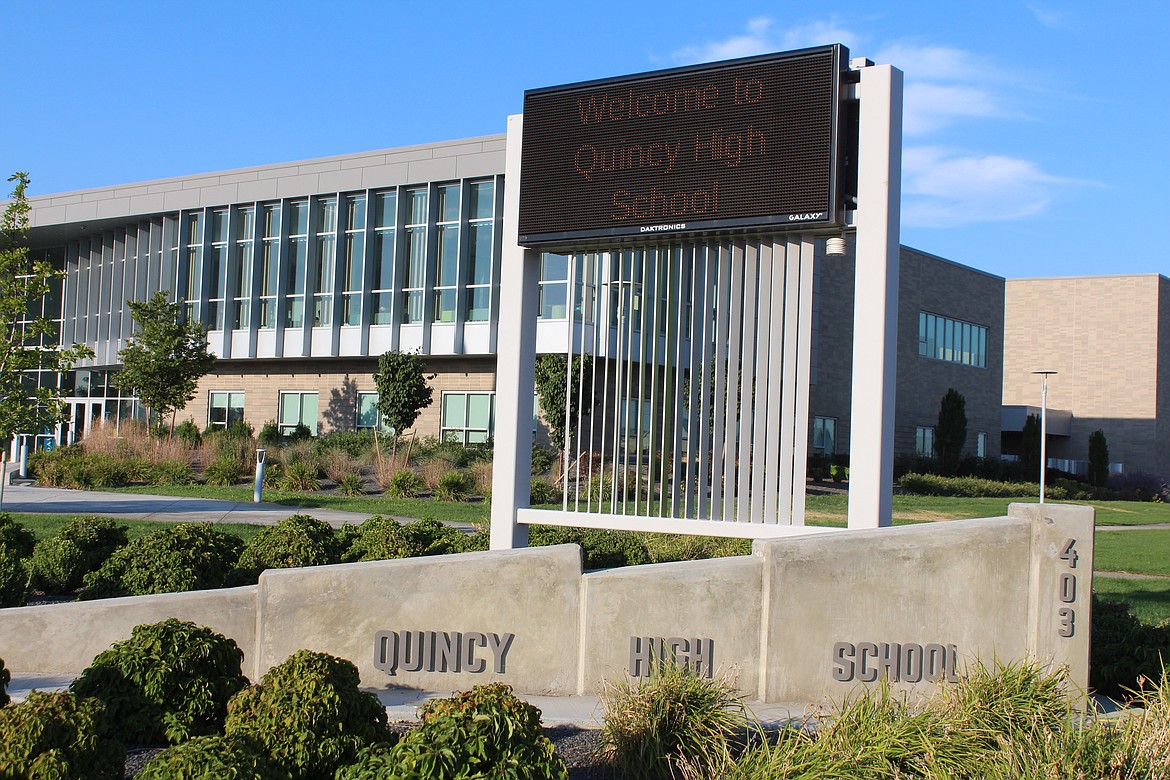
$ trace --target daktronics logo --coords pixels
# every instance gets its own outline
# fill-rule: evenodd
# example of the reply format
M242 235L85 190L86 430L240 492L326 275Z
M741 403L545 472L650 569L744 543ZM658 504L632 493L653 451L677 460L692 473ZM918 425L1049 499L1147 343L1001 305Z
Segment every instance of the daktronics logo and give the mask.
M644 233L655 232L659 232L679 230L684 230L688 227L686 223L676 223L674 224L668 224L648 226L644 226L640 227L640 232Z

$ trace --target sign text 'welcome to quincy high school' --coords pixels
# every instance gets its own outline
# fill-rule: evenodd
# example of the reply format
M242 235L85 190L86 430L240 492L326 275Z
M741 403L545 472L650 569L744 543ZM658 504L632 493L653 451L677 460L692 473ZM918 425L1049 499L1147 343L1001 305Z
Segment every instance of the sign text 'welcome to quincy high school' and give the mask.
M781 229L839 224L836 191L840 75L848 55L843 47L836 45L719 63L528 91L525 97L519 227L520 244L560 243L660 233L690 233L729 228Z

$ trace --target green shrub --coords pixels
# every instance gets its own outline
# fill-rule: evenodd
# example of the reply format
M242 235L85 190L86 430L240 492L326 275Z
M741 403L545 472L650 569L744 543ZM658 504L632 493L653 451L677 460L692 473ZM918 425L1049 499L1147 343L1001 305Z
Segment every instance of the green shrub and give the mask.
M308 461L296 461L285 466L284 473L281 484L281 489L292 491L315 491L321 489L318 477L318 468L316 464Z
M552 470L558 459L558 454L555 449L543 448L535 444L532 446L531 463L531 472L533 476L543 475Z
M531 526L530 531L530 546L541 546L572 543L581 545L585 568L590 570L644 564L651 562L643 536L634 532L549 526Z
M86 599L218 588L229 584L243 544L240 538L216 529L209 522L180 525L160 530L138 538L114 552L98 570L85 576L80 598Z
M321 653L299 650L282 663L268 671L259 684L240 691L229 701L225 735L244 738L259 746L268 756L295 776L309 778L329 778L339 766L352 762L361 748L388 739L386 710L374 694L360 691L358 669L350 661Z
M206 484L211 485L229 486L234 485L243 480L246 473L235 456L230 454L220 456L203 470L203 479Z
M22 558L30 556L35 548L36 538L32 531L26 528L8 513L3 511L0 515L0 545L8 547L11 552Z
M313 437L311 429L303 423L297 423L293 430L284 437L286 442L290 444L305 441L310 441Z
M257 438L258 444L262 447L269 448L277 446L282 442L282 438L278 424L273 420L268 420L263 425Z
M284 468L283 464L276 460L270 458L266 460L263 481L263 487L267 489L278 489L284 480Z
M387 495L393 498L414 498L426 488L425 484L419 476L412 470L408 468L403 468L394 473L385 491Z
M105 706L97 699L81 699L70 694L32 691L23 702L0 708L0 778L14 780L119 780L123 773L126 750L109 735L109 722Z
M54 537L38 542L29 561L32 585L49 594L69 594L81 586L85 575L98 569L113 552L128 542L127 527L110 518L92 516L77 518L69 523Z
M187 444L192 447L198 447L202 442L202 433L192 419L188 419L177 425L173 431L173 437Z
M929 474L907 473L899 481L899 486L905 491L922 495L972 497L1011 497L1030 498L1038 495L1039 485L1035 483L1023 483L1001 482L973 477L945 477ZM1068 492L1063 488L1054 485L1046 487L1047 498L1054 500L1064 500L1068 498Z
M440 500L449 501L465 501L470 498L472 487L471 480L463 471L452 470L443 474L435 490L435 497Z
M356 527L351 525L343 529L343 536L349 544L343 558L346 562L394 559L444 554L463 551L463 532L430 518L404 524L392 518L375 515Z
M150 483L154 485L173 485L190 484L194 482L194 475L190 464L185 461L168 459L154 463L151 467L148 478Z
M0 659L0 708L5 706L9 703L10 698L7 692L7 687L11 680L11 674L4 664L3 659Z
M1097 692L1120 700L1128 697L1137 687L1140 678L1159 679L1163 668L1170 666L1170 624L1154 626L1141 622L1124 603L1100 600L1094 593L1091 616L1090 687Z
M26 558L18 554L5 544L0 544L0 608L20 606L24 605L27 597L29 584L29 572L26 563Z
M246 778L250 780L292 780L290 775L257 750L246 740L215 735L196 737L186 742L169 747L152 757L135 776L136 780L173 780L178 777L187 780L220 780L224 778Z
M735 739L743 734L749 723L741 696L727 680L704 678L676 664L666 664L654 670L649 680L635 682L621 681L603 687L602 698L606 709L602 731L603 755L629 780L682 777L722 777L733 762L732 749Z
M268 568L286 568L332 564L340 561L342 548L336 533L328 523L304 514L298 514L289 517L272 526L263 529L246 543L239 557L238 568L253 577Z
M355 471L345 475L338 484L338 492L343 495L350 496L361 496L365 495L365 485L362 476Z
M375 449L374 433L371 429L355 431L334 431L316 440L316 447L319 452L341 451L353 458L363 458Z
M568 780L567 767L541 729L539 709L517 698L507 684L495 683L481 686L449 698L432 700L421 709L419 727L408 733L379 761L376 754L366 759L367 764L378 761L384 777L452 780L475 777L524 780ZM361 778L362 773L355 771L350 774L339 773L339 777Z
M118 642L98 655L71 685L70 690L77 695L101 699L106 704L114 730L124 741L151 744L165 742L176 744L194 736L214 734L222 730L228 699L249 683L240 670L243 653L233 640L204 627L170 618L159 623L138 625L132 631L130 639Z
M562 503L563 494L562 491L541 477L532 477L530 481L530 504L534 506L544 504L558 504Z

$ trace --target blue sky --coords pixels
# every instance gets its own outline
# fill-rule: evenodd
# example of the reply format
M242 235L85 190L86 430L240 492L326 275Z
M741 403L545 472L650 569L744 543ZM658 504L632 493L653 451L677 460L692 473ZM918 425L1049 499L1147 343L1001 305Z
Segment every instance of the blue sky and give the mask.
M835 3L757 2L504 2L224 2L7 0L0 5L1 74L0 172L30 171L33 195L501 132L508 114L521 111L523 89L839 41L853 54L900 67L906 74L902 241L909 245L1008 277L1103 273L1168 273L1163 201L1170 177L1170 115L1162 71L1170 17L1168 0L985 0L979 3L839 0Z

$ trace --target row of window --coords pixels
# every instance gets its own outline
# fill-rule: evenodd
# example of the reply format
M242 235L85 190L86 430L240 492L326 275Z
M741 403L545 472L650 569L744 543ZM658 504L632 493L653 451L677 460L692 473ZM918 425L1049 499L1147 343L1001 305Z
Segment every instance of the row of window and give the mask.
M935 442L935 427L919 426L916 430L915 453L923 457L932 458L936 457ZM987 455L987 432L976 432L976 457L984 459Z
M920 312L919 323L918 352L920 356L982 368L986 367L988 343L988 327L925 312Z

